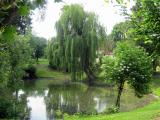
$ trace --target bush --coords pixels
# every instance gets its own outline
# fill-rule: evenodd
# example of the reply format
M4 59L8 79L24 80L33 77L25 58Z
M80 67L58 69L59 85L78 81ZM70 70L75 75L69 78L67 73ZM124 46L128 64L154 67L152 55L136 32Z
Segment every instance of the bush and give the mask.
M28 78L32 79L37 78L36 73L36 67L32 65L28 65L27 69L26 67L25 70L26 76L25 74L24 78Z
M109 83L113 83L114 81L112 79L112 75L114 71L113 67L115 62L115 58L112 56L104 56L102 59L102 67L101 65L103 72L104 77L105 75L105 82Z
M3 119L11 120L13 119L20 120L24 120L25 117L27 119L29 116L30 110L28 106L27 105L27 99L25 95L20 95L16 100L15 97L17 97L12 94L14 93L7 89L1 89L0 87L0 94L1 92L0 101L0 120Z
M63 114L61 110L56 110L55 112L55 116L58 120L59 119L63 118Z
M103 112L109 114L118 113L119 112L119 108L115 107L116 106L112 106L110 107Z

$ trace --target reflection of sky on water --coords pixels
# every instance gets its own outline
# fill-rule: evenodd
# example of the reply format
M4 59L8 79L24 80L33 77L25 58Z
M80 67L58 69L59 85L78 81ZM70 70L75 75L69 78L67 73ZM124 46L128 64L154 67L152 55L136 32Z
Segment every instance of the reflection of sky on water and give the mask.
M95 108L98 113L99 113L103 112L106 108L107 104L107 100L106 99L102 99L102 100L96 97L94 97L94 101L96 101L96 105Z
M47 120L46 105L45 107L44 97L38 96L36 97L29 97L27 98L28 102L28 105L31 109L31 120Z
M34 91L34 94L32 95L30 95L27 97L28 105L31 109L31 114L30 116L31 120L47 120L47 118L46 105L44 100L44 96L47 96L48 92L48 90L44 90L44 95L38 95L38 91ZM24 93L21 89L20 93L24 94Z
M47 111L46 108L47 110L45 99L45 97L47 97L49 90L44 90L44 94L39 94L38 91L35 91L31 93L33 94L29 94L27 98L28 104L28 106L31 108L31 112L30 116L31 120L51 120L51 119L53 120L54 114L54 110L52 109L51 108L50 115L47 115ZM106 107L106 100L107 102L106 98L104 99L101 98L101 99L97 97L94 97L92 102L95 102L95 106L92 108L94 109L99 113L104 111ZM70 106L69 105L69 102L71 101L65 101L63 94L59 94L59 98L60 98L58 102L59 105L60 103L60 107L62 107L66 105ZM77 102L75 107L77 107L77 111L74 112L80 112L80 107L81 107L79 102ZM25 92L24 93L21 89L19 92L19 94L24 94ZM75 97L76 101L79 97L79 96L78 93Z

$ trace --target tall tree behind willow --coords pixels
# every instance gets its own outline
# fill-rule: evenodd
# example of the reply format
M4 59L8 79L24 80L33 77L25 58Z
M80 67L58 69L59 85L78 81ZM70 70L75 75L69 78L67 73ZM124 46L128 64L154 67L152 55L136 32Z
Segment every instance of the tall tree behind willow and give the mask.
M97 52L99 44L99 41L103 40L102 39L102 27L98 22L97 16L93 13L89 13L84 11L82 7L80 5L74 4L75 5L66 6L63 8L63 12L61 16L59 21L56 24L57 37L56 38L59 45L59 51L57 51L61 59L60 60L60 66L61 66L65 69L67 68L71 73L71 79L73 80L77 80L77 79L82 77L84 71L88 79L88 82L90 85L93 84L93 81L95 78L92 68L94 64L95 60L97 56ZM53 63L52 60L55 60L53 59L48 60ZM52 47L49 49L53 49Z
M36 58L37 63L38 61L38 59L44 56L46 45L47 47L47 40L45 38L39 37L32 35L31 36L31 37L29 41L30 46L32 49L32 56L35 60Z
M128 20L126 20L126 21L118 23L119 24L114 25L113 29L110 35L111 39L115 41L115 42L125 40L130 40L130 39L132 35L130 34L130 30L131 31L133 27L130 21Z

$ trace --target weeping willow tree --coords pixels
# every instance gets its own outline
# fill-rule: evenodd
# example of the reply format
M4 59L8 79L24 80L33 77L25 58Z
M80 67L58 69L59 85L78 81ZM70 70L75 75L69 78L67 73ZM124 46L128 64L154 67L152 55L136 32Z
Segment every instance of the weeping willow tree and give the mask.
M59 51L60 51L59 47L60 49L59 44L56 38L54 38L49 42L48 47L48 54L49 64L52 68L60 70L58 69L62 68L59 66L61 65L60 62L60 56Z
M49 56L50 65L52 66L53 62L57 67L61 67L65 69L67 68L71 73L71 79L73 80L77 80L77 79L82 77L83 73L85 73L88 79L88 81L89 85L93 84L93 81L95 78L94 74L92 69L94 64L97 57L98 49L99 44L103 37L102 36L102 28L103 28L98 22L97 16L93 13L91 13L85 12L81 6L76 4L72 4L74 5L66 6L63 8L63 12L59 20L56 24L56 28L57 34L56 41L52 40L49 46ZM58 62L57 64L57 59L59 60Z

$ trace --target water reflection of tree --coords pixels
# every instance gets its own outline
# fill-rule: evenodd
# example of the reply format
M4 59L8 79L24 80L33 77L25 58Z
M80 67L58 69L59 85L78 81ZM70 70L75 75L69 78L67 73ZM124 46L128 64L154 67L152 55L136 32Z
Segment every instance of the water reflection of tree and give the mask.
M27 96L24 94L20 95L18 91L17 92L13 92L13 90L7 88L5 89L0 89L1 96L0 97L0 118L11 119L19 119L24 120L28 119L29 115L29 111L30 111L28 107L27 106Z
M96 110L97 102L95 99L95 97L100 98L99 105L100 103L99 107L100 107L105 104L106 106L106 99L108 99L104 97L105 100L104 100L99 97L104 96L106 95L101 95L104 93L98 93L97 95L96 89L94 92L94 88L78 88L75 86L64 87L60 86L53 86L51 87L50 87L47 95L45 98L46 107L48 116L48 118L54 118L52 117L56 115L54 114L56 110L60 110L64 113L73 114L79 112L77 113L90 114L98 112Z
M84 93L83 92L83 90L78 90L73 87L74 86L70 87L66 87L54 86L53 88L53 86L49 88L48 94L45 98L46 107L49 119L52 116L54 116L54 111L56 110L60 110L64 113L73 114L79 111L79 104L80 94Z
M32 80L26 80L24 86L23 87L23 91L25 91L25 94L28 96L35 96L33 97L40 96L45 96L45 92L47 91L47 88L42 88L44 87L40 88L42 87L37 87L36 84L37 81L35 80L30 81Z

